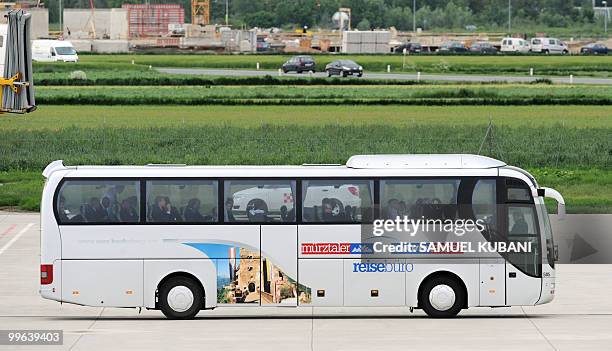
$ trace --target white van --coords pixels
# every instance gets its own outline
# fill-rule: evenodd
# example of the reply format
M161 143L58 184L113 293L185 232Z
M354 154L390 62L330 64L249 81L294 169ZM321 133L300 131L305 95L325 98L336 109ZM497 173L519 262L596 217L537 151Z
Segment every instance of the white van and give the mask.
M556 54L566 54L570 52L567 45L560 40L555 38L538 38L531 38L531 51L535 53Z
M529 53L530 47L529 42L520 38L504 38L501 42L501 52Z
M34 61L45 62L54 62L58 61L69 62L78 62L78 55L72 44L68 41L58 40L34 40L32 43L32 57Z

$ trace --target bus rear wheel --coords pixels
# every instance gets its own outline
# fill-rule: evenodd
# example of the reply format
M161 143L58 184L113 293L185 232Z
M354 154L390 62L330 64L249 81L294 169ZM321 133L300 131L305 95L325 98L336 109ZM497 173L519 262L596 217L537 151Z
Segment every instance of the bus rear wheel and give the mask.
M159 306L163 314L170 319L193 319L201 309L203 298L203 292L198 283L192 279L187 277L178 276L168 279L159 289Z
M421 307L428 316L435 318L448 318L456 316L461 310L464 305L465 297L464 290L457 280L451 277L443 276L437 276L425 282L420 294L419 299Z

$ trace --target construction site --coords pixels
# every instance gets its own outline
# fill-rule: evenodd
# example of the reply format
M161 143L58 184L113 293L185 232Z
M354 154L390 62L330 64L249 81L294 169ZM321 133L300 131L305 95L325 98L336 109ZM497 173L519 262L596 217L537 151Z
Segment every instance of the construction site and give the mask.
M13 8L23 8L32 14L32 39L59 39L70 40L78 52L121 53L142 51L181 52L198 51L224 53L252 53L257 52L280 53L389 53L402 44L408 42L417 42L421 44L424 52L435 52L443 43L453 40L469 45L475 42L489 42L496 45L508 34L503 32L489 32L435 33L423 31L419 28L408 32L397 31L394 27L367 31L357 31L351 21L351 8L340 8L332 17L333 28L313 30L307 27L284 31L277 28L236 28L226 24L211 23L211 0L192 0L190 9L178 4L124 4L119 8L96 8L91 0L88 8L63 8L59 25L60 31L50 31L49 10L43 3L33 1L9 3L0 3L0 11L4 13ZM566 44L575 50L586 41L567 37ZM186 14L189 10L191 15L188 23Z

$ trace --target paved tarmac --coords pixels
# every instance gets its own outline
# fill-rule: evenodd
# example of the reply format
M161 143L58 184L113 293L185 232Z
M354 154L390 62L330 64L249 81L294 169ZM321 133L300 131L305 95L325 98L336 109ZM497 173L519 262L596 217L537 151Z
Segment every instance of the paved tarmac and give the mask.
M38 294L39 264L39 214L20 214L0 212L0 329L62 329L64 333L64 346L26 346L19 348L0 345L0 350L11 349L44 350L191 350L351 350L463 349L476 350L593 350L610 349L612 344L612 265L574 264L558 265L557 280L557 298L549 305L490 309L484 308L465 310L456 319L438 320L426 318L420 310L411 314L407 308L264 308L234 307L201 312L195 321L167 321L159 311L143 311L139 314L137 309L92 308L59 303L42 299Z
M564 77L551 77L531 76L527 75L521 76L461 75L421 74L419 78L416 73L369 73L365 72L362 78L377 79L414 80L418 78L423 80L446 81L492 82L512 82L516 83L525 82L531 82L539 78L547 78L556 83L564 83L600 85L612 85L612 79L608 78L580 77L574 77L570 80L570 76ZM200 75L223 76L244 76L249 77L270 75L275 76L279 75L278 71L262 70L250 70L216 69L183 68L155 68L160 72L174 74ZM281 74L287 77L310 77L308 73L297 74L297 73ZM311 75L315 77L327 77L326 73L319 72ZM347 77L347 79L360 79L356 77Z

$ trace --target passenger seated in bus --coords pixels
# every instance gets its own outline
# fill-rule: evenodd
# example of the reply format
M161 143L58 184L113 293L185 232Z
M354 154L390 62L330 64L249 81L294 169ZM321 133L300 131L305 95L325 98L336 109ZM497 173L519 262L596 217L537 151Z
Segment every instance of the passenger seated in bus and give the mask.
M70 220L69 219L66 213L65 204L65 198L64 196L60 196L58 207L58 213L60 221L61 222L67 222Z
M151 212L151 217L153 221L160 222L175 222L180 221L180 216L176 208L172 206L168 197L166 196L157 196L156 199L156 203Z
M125 187L124 185L116 185L114 186L110 186L104 193L102 197L102 201L103 200L107 197L110 202L111 206L114 205L118 205L118 195L122 193L124 191Z
M137 200L136 196L132 196L125 199L121 202L121 206L119 212L119 216L122 222L137 222L139 218L138 213L136 209L137 205Z
M294 212L293 209L289 210L288 210L286 206L282 206L280 209L281 221L284 222L289 222L293 221Z
M515 235L528 234L529 230L527 222L525 221L523 213L520 211L514 211L513 213L513 217L514 223L509 233Z
M247 216L250 222L267 222L272 220L269 216L268 218L267 210L264 202L259 200L260 201L255 201L247 206Z
M388 201L387 208L387 219L395 220L396 219L401 217L402 215L400 209L400 204L398 200L394 198L393 198Z
M400 215L402 218L408 215L408 209L405 201L400 201L399 204L399 211Z
M188 203L183 212L183 216L186 222L195 222L210 221L210 215L207 220L200 212L201 201L197 198L193 198L188 201Z
M322 199L322 221L327 222L341 222L344 218L343 209L338 202L336 203L337 200L326 198Z
M88 222L103 222L107 220L106 212L103 208L98 197L91 197L88 203L84 208L84 213L85 217Z
M118 219L115 215L111 205L111 199L107 197L103 197L101 201L101 205L105 212L107 220L111 222L115 222L119 220Z
M233 214L233 209L234 203L233 198L228 198L225 202L225 220L229 222L234 222L235 220L235 218Z

